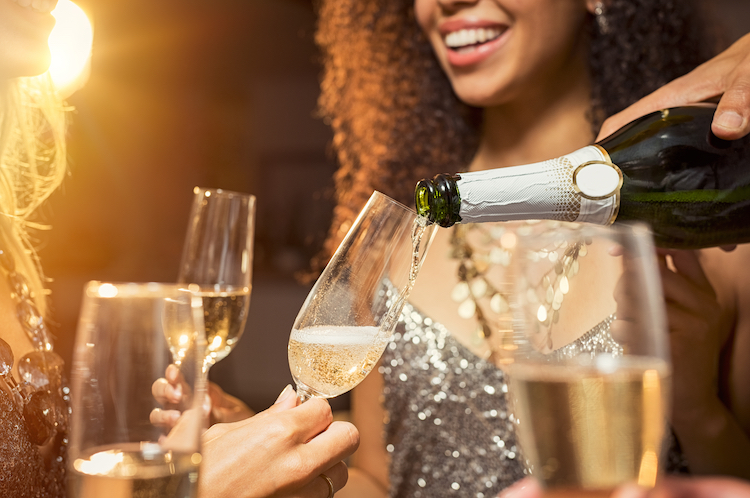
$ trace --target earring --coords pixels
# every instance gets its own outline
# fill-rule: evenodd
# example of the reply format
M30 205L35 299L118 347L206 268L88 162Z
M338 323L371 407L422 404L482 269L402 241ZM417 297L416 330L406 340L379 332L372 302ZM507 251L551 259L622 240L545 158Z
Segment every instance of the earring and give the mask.
M595 17L600 33L604 34L608 33L609 29L609 25L606 16L603 2L600 1L595 4L594 11Z

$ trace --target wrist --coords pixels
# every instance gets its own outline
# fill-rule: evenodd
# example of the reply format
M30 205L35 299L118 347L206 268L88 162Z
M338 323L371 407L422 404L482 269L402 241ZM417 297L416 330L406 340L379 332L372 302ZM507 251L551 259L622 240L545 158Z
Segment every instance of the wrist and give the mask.
M726 429L728 422L728 411L722 402L717 398L707 399L699 403L694 403L690 406L677 406L673 408L672 415L672 424L676 432L679 434L686 432L695 433L699 433L708 438L715 438Z

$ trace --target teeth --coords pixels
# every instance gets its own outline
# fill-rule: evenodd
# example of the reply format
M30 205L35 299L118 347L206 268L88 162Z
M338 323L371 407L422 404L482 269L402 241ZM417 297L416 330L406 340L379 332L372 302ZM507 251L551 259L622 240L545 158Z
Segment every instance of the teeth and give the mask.
M57 0L12 0L16 3L22 7L31 8L36 11L42 13L48 13L52 11L56 5Z
M503 30L499 28L479 28L475 29L464 29L449 33L445 38L446 45L451 48L458 48L479 43L484 43L492 40L498 37L502 34Z

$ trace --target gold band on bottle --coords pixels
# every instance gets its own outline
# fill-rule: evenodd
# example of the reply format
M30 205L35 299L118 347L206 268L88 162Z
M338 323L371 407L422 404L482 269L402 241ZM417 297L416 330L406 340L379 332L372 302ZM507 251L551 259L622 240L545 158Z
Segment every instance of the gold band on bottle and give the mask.
M616 194L616 201L614 211L612 216L609 222L610 226L615 221L619 213L620 201L620 191L618 190ZM608 163L613 164L611 157L606 149L601 146L595 143L592 147L596 147L600 152ZM620 169L620 175L622 180L622 174Z

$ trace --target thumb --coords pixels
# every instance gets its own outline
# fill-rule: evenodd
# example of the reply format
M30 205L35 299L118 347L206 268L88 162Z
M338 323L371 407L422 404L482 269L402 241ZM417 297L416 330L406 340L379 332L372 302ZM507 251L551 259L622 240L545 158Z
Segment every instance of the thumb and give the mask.
M750 92L741 92L731 88L725 94L720 101L713 120L712 127L713 133L719 138L726 140L733 140L738 139L746 135L750 132L750 110Z
M539 483L533 478L527 477L515 483L501 492L497 498L542 498L543 492Z
M726 81L724 91L717 107L712 126L713 133L719 138L727 140L733 140L738 139L750 133L750 36L746 35L725 52L732 52L732 64L735 64L734 69L725 77Z
M272 406L267 409L266 412L271 412L271 413L283 411L293 408L297 405L297 396L295 391L289 383L280 394L277 399Z

